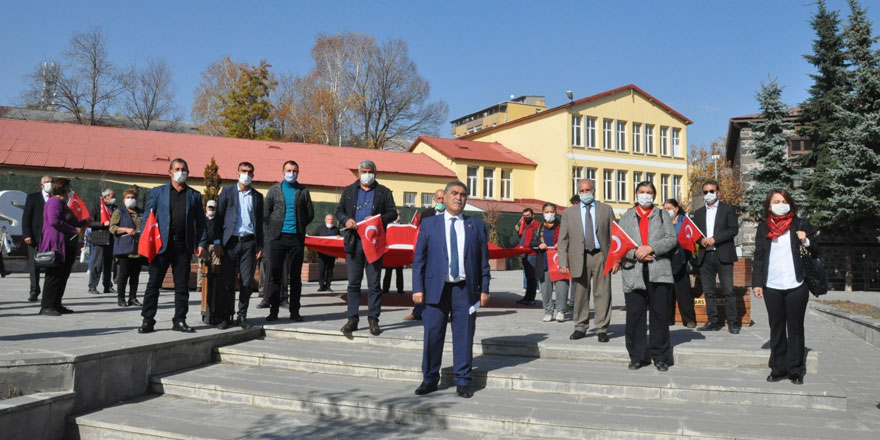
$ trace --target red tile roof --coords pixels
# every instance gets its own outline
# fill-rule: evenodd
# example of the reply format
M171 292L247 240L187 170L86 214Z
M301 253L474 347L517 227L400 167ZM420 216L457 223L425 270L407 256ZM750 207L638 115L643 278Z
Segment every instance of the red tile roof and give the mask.
M254 181L267 183L280 181L282 163L287 160L296 160L301 169L299 181L307 185L330 187L344 187L356 180L352 172L361 160L371 160L377 164L379 174L387 173L448 178L456 178L454 173L426 155L422 154L309 144L250 140L187 134L78 125L74 124L0 119L0 163L7 166L35 168L51 168L136 175L159 176L167 175L169 160L178 156L188 161L193 176L202 177L204 166L215 157L222 179L237 180L237 164L242 161L252 162L256 169Z
M517 119L464 136L458 139L467 139L483 135L486 133L505 128L528 121L534 118L539 118L570 107L628 90L632 90L640 94L650 101L656 104L684 122L689 125L693 123L691 120L633 84L623 86L558 106L554 108Z
M412 151L421 140L435 149L448 158L455 160L470 160L510 164L515 164L537 166L535 162L518 153L511 150L499 143L495 142L487 142L421 136L414 141L408 151Z

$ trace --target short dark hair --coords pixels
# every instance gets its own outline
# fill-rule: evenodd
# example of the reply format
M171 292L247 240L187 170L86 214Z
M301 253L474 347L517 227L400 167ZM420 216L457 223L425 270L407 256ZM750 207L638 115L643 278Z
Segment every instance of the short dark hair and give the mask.
M467 198L468 193L469 195L469 190L466 184L458 180L455 180L450 182L446 184L444 191L448 193L450 188L456 186L462 187L464 190L464 194Z
M124 198L129 195L134 195L136 199L138 195L138 193L137 189L133 188L127 188L129 189L125 189L123 193L123 198Z
M705 187L707 185L712 185L714 186L716 190L720 190L720 187L719 182L713 179L709 179L705 181L702 183L701 188Z
M173 169L175 163L182 163L187 170L188 170L188 163L183 159L178 157L172 160L169 165L169 170Z
M55 196L62 195L67 195L68 191L65 190L71 186L71 180L67 178L55 178L52 183L51 195Z
M252 163L245 161L239 163L236 169L237 170L241 168L243 166L249 167L253 172L255 169L254 165Z
M640 188L646 187L650 187L655 196L657 195L656 189L653 183L649 181L643 181L638 183L635 189L636 194Z
M293 160L288 160L284 162L282 166L282 170L289 164L293 165L294 166L298 169L299 169L299 166L297 162Z
M580 200L580 199L579 195L575 194L569 200L570 203L574 204L579 202Z
M534 215L534 211L530 208L526 208L522 210L522 213L525 214L527 212L533 215Z
M790 193L784 189L772 189L768 194L763 204L764 219L768 218L771 214L770 206L772 197L776 194L781 194L785 200L790 206L790 212L797 216L797 205Z
M542 205L542 211L548 207L552 207L554 211L557 211L557 207L555 204L548 202Z
M665 204L669 204L673 206L678 209L680 206L679 202L675 199L673 198L669 198L663 203Z

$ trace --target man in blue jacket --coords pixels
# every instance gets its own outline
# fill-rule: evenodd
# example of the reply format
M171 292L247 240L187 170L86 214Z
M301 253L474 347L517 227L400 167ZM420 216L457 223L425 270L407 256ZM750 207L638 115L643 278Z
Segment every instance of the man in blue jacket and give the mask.
M185 323L188 307L189 293L188 288L191 265L191 258L194 251L200 259L204 256L206 244L205 216L202 205L202 198L199 193L185 184L188 174L188 166L185 160L176 157L171 163L169 169L170 183L152 189L144 211L144 218L148 218L151 211L155 213L163 245L149 266L149 280L145 291L142 312L143 322L138 333L153 333L158 303L159 291L168 269L171 265L174 282L175 298L175 311L172 330L188 333L196 331Z
M422 366L423 381L414 393L421 396L437 390L447 321L451 321L453 336L453 361L457 394L465 399L473 396L470 386L476 313L476 307L486 305L489 300L490 270L488 262L488 242L485 224L481 221L462 215L467 199L468 190L464 183L456 181L447 184L445 197L446 209L445 213L432 216L422 222L416 245L413 264L413 299L416 304L426 303L427 307L423 313L424 339Z

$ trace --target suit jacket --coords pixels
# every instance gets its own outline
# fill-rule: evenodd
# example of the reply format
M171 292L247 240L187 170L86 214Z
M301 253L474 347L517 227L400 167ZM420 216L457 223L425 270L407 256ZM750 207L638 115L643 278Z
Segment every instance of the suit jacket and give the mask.
M557 245L560 267L569 266L571 278L578 278L582 276L584 261L584 237L583 224L580 205L575 205L567 208L563 211L561 228ZM608 205L595 200L595 216L592 220L596 231L603 259L607 258L611 240L611 223L614 218L613 209Z
M281 235L286 211L285 199L281 185L282 181L271 186L267 193L263 207L262 221L265 223L265 239L272 240L278 239ZM308 225L314 218L314 209L308 188L296 181L293 185L297 191L294 199L297 235L304 241Z
M23 238L32 238L35 246L40 243L42 238L43 224L43 214L45 203L43 196L42 191L38 191L27 195L22 218L22 232Z
M370 216L380 214L382 221L384 227L396 220L397 216L397 211L391 190L384 186L374 182L372 187L374 191L372 209L371 207ZM337 207L335 217L344 226L349 219L354 219L356 215L356 206L360 184L359 180L344 188ZM345 251L350 254L354 252L359 237L356 231L346 229L344 234L345 238Z
M218 201L217 212L214 219L215 227L213 241L220 240L222 245L226 246L231 238L237 233L235 227L239 212L239 192L238 183L223 188ZM263 234L264 197L256 188L251 187L253 202L253 225L257 248L262 248L264 239ZM219 229L222 228L222 234Z
M185 243L187 248L194 251L199 247L207 247L207 240L204 210L202 204L202 198L199 192L186 185L184 190L187 194ZM170 233L170 193L173 189L171 183L153 188L150 192L149 197L144 209L144 219L148 218L151 211L155 213L163 243L159 253L165 252L171 240Z
M425 302L431 304L439 304L449 270L449 260L446 241L445 215L436 215L424 220L421 224L415 249L413 264L413 292L425 292ZM479 300L481 293L489 293L490 271L488 260L488 242L485 224L481 221L467 216L463 216L465 234L464 245L464 260L466 288L470 305Z
M329 228L325 225L321 224L315 231L315 235L320 236L338 236L340 233L338 226L333 226Z
M734 239L738 233L739 228L736 214L733 206L719 201L715 218L714 228L713 232L715 240L715 247L720 262L726 264L731 264L737 260ZM704 234L708 234L706 222L706 208L704 205L694 213L693 221L696 225ZM706 252L704 247L700 246L696 262L697 265L701 265L705 257Z
M755 249L753 258L752 277L752 287L766 287L767 275L772 268L769 267L769 262L770 250L772 242L767 236L769 229L765 221L761 221L757 227L755 241ZM815 251L815 230L807 219L796 217L792 222L789 235L794 266L797 281L803 281L805 277L803 263L800 257L799 250L800 241L795 231L805 231L810 242L809 250Z

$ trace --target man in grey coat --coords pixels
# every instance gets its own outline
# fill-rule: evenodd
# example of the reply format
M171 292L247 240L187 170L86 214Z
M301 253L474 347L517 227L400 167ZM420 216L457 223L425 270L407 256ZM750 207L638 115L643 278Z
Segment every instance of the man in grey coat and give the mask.
M595 304L595 325L599 342L608 342L608 327L610 322L611 302L611 275L603 275L605 261L609 250L611 227L614 215L610 206L595 200L594 183L588 179L578 181L578 192L580 203L563 211L561 228L557 245L560 270L564 273L570 273L575 289L574 319L575 331L569 336L573 341L585 337L589 324L589 298L591 291Z

